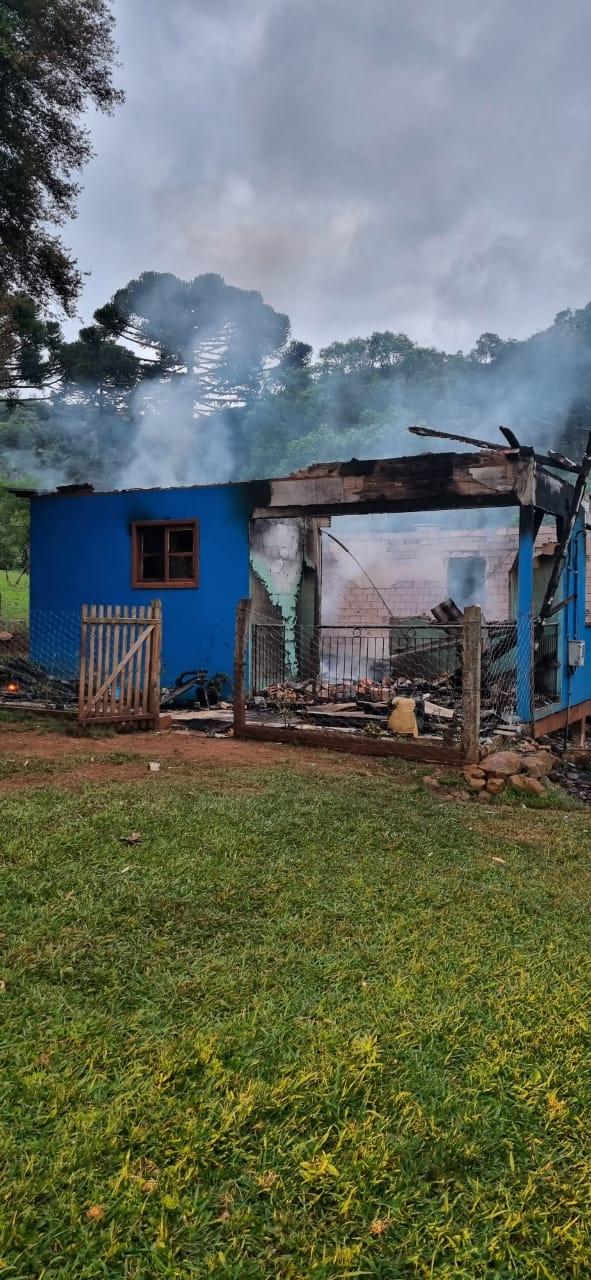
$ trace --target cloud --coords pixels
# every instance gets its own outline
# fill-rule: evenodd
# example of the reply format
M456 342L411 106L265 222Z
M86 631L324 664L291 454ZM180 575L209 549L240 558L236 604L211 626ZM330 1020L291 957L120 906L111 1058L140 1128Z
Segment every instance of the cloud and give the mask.
M590 167L591 115L587 63L591 32L591 9L584 0L495 0L421 0L190 0L118 0L115 6L126 100L114 119L91 118L97 156L87 170L78 219L67 234L83 268L91 271L83 302L85 317L119 285L145 268L171 270L188 277L203 271L220 271L232 284L261 289L267 301L292 316L294 333L318 344L379 328L400 329L449 349L470 346L483 329L518 337L547 324L562 306L584 304L591 296Z

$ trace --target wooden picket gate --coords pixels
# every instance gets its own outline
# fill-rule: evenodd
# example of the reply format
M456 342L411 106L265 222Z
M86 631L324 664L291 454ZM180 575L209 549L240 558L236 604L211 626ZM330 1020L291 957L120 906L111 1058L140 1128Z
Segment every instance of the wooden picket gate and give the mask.
M146 727L157 727L160 698L161 603L157 600L146 606L82 606L78 715L79 724L130 722L145 722Z

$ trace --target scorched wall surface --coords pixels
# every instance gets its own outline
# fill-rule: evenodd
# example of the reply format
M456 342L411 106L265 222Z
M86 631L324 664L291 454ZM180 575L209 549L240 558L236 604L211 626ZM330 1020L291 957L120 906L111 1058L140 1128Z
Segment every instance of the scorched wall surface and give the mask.
M74 675L78 665L79 617L82 604L143 605L161 598L163 612L162 685L170 685L183 670L205 667L209 672L232 673L236 601L249 594L249 554L248 535L250 504L248 486L222 486L100 494L36 497L31 502L31 656L45 662L48 649L46 636L51 633L60 672L67 664ZM199 586L195 588L132 588L132 523L137 521L198 519L199 525Z

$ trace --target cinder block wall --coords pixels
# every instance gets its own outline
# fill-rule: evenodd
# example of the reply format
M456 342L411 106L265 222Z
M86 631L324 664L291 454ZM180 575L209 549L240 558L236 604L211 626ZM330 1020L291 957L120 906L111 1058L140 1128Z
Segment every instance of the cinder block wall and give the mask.
M518 529L516 525L506 528L447 530L417 526L404 532L343 534L341 538L370 574L395 617L430 615L431 608L449 596L448 565L450 558L482 556L486 563L482 602L485 616L489 621L504 620L509 616L509 573L518 549ZM325 625L382 626L388 622L387 611L365 577L346 553L328 538L323 537L322 604L322 621ZM548 530L540 536L541 542L548 541Z

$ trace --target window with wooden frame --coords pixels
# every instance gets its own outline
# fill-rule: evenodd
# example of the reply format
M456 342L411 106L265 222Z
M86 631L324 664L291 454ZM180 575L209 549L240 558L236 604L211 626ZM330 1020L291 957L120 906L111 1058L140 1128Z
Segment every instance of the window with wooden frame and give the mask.
M170 588L194 588L198 586L199 552L198 521L159 521L135 522L132 526L132 586L136 588L147 587Z

